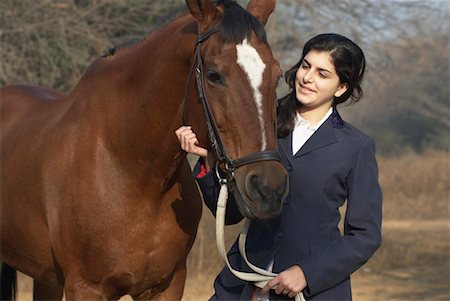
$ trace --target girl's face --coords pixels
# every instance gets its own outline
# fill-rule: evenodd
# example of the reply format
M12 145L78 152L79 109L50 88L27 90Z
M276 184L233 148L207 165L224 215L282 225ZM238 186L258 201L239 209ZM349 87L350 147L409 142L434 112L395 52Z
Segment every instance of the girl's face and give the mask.
M328 52L322 52L310 50L304 58L299 68L296 73L295 86L297 100L302 104L302 108L309 110L319 108L331 108L334 97L340 97L347 89L347 84L341 84L333 63L331 57Z

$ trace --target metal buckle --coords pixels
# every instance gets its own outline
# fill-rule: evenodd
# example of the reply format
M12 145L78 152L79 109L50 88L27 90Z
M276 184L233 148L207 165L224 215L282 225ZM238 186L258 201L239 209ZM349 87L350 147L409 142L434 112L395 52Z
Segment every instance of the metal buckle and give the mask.
M226 178L222 178L219 171L219 163L221 162L217 161L216 160L215 169L216 177L218 178L219 182L221 185L226 184L227 184L227 180Z

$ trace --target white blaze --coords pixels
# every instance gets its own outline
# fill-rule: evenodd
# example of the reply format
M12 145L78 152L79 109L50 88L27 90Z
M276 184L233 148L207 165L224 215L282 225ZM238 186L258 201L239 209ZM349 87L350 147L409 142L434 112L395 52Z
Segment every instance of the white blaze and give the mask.
M243 69L246 74L253 89L253 93L258 112L258 116L260 124L262 137L262 149L260 150L265 150L267 143L263 117L262 100L262 95L260 91L260 86L262 85L263 73L266 67L256 49L249 44L248 43L246 38L240 45L236 45L237 55L237 62L239 66Z

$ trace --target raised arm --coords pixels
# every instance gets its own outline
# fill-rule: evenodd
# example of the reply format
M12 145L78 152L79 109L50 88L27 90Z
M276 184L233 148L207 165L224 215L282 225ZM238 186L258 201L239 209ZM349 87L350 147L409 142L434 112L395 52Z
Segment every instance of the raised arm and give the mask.
M208 164L208 152L206 149L199 146L199 142L196 135L192 130L190 126L183 126L175 131L175 133L180 143L181 148L185 151L192 154L200 156L200 158L193 170L193 174L198 183L203 196L204 202L213 214L215 217L217 208L217 202L220 188L218 180L214 172L212 172ZM232 194L230 194L227 203L225 223L228 225L237 223L243 219Z

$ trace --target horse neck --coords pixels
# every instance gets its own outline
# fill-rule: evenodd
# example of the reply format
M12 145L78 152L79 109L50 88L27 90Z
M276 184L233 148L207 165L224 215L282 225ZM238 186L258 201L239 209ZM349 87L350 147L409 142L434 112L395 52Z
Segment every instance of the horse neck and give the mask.
M141 178L151 171L153 178L165 178L170 171L180 148L174 132L182 123L182 103L184 91L184 85L188 75L196 33L182 34L180 28L193 27L185 25L192 22L185 16L149 35L143 42L128 49L120 51L112 56L98 59L88 70L73 94L86 100L77 110L83 115L83 120L95 119L96 139L103 140L106 147L120 162L123 168Z

